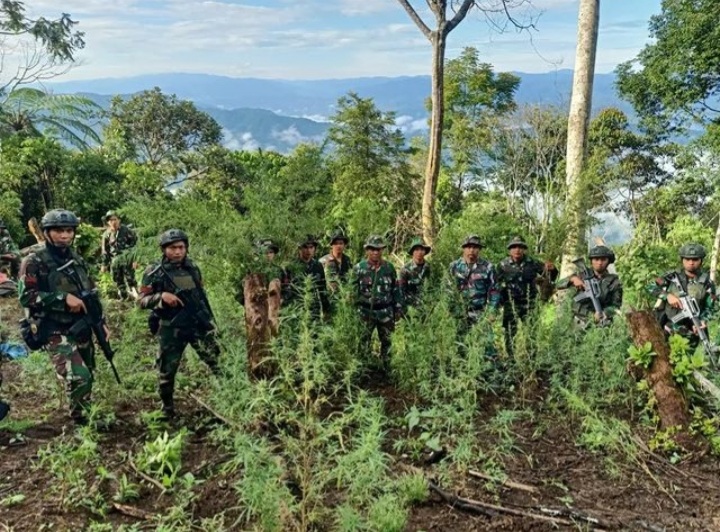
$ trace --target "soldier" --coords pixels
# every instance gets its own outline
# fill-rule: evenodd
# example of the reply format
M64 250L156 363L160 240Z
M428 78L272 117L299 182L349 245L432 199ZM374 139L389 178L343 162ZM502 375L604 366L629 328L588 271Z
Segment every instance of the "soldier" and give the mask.
M465 307L464 312L468 326L476 323L487 307L493 312L497 311L500 304L500 293L494 268L490 262L480 258L480 251L483 247L480 238L476 235L468 235L462 243L463 256L450 264L449 271L455 287L461 293Z
M17 246L12 239L3 220L0 220L0 270L7 268L6 273L13 279L17 279L19 274L20 264L20 252Z
M137 284L134 272L136 266L133 262L129 261L127 256L122 256L124 252L134 247L137 242L137 237L130 227L122 224L120 219L116 212L111 210L107 212L104 218L107 228L102 236L101 247L102 271L106 272L109 266L113 280L117 287L120 299L126 299L128 295L128 286L133 296L137 296Z
M217 340L213 314L203 286L201 271L188 256L189 241L187 235L179 229L171 229L160 234L159 243L163 255L161 260L150 266L144 271L138 304L142 309L152 309L158 320L151 330L159 339L157 366L159 374L159 391L164 419L170 419L175 416L174 399L175 378L185 349L189 343L199 356L208 366L213 373L218 374L218 359L220 351Z
M255 242L255 255L257 258L256 266L252 273L262 273L265 278L266 288L273 279L277 279L282 283L286 276L285 270L274 261L279 251L279 246L270 239L265 239ZM236 301L244 306L245 302L244 287L244 279L238 279L237 284Z
M312 301L311 310L314 317L320 318L322 312L325 316L329 316L329 302L325 274L322 266L314 257L318 244L317 240L311 235L306 235L306 238L298 243L298 257L290 263L285 270L285 277L283 281L283 302L288 303L302 301L306 278L310 277L312 281Z
M622 305L623 291L621 281L617 275L608 272L608 266L615 262L615 253L609 248L601 244L592 248L589 253L593 276L599 281L599 303L603 310L600 314L596 312L591 298L587 298L573 303L573 313L576 321L581 328L587 327L591 321L601 325L609 323L617 313ZM560 289L574 288L574 295L584 291L584 281L577 273L557 282L556 287Z
M361 319L365 326L363 342L369 347L373 331L377 329L381 347L380 355L383 364L387 365L389 361L389 354L391 347L391 335L394 329L394 324L402 316L402 296L397 281L396 271L392 264L382 259L382 251L386 246L381 236L369 236L364 246L366 253L366 258L354 266L352 273L351 290Z
M23 335L30 348L37 349L44 347L50 354L57 376L65 385L69 400L70 416L78 424L85 424L87 412L90 402L95 364L94 349L90 328L81 326L81 314L88 312L80 296L80 284L83 291L95 291L95 286L85 262L72 248L79 220L71 211L56 209L45 214L40 222L45 238L45 246L25 257L21 265L19 287L20 304L29 311L29 321L27 327L23 327ZM71 278L69 267L74 271L75 279ZM106 336L109 332L104 324Z
M505 258L499 263L497 271L497 280L500 287L503 304L503 327L505 331L505 342L508 352L512 354L512 341L517 331L517 321L525 318L534 307L538 297L538 283L545 278L551 281L555 281L558 272L552 263L543 263L527 256L528 247L525 241L519 236L512 239L507 246L509 256Z
M707 322L714 310L717 294L715 285L710 279L709 273L702 268L706 252L702 245L695 243L684 244L680 249L679 253L682 263L681 267L658 278L650 287L650 292L659 299L656 309L660 323L667 336L675 333L687 338L692 351L698 346L700 339L691 320L687 318L675 323L671 320L682 308L682 303L678 297L679 289L673 281L673 277L677 275L684 291L697 301L700 313L699 317L703 328L707 328Z
M331 249L330 253L322 257L319 262L323 267L330 292L336 292L341 282L345 282L348 274L352 268L352 264L349 257L344 252L344 251L349 242L348 237L341 231L336 231L331 237L330 245Z
M401 269L398 283L401 291L403 301L406 307L416 307L420 304L424 285L430 275L430 266L425 260L426 255L431 252L431 247L425 244L422 238L417 237L412 240L408 253L413 259L406 263Z

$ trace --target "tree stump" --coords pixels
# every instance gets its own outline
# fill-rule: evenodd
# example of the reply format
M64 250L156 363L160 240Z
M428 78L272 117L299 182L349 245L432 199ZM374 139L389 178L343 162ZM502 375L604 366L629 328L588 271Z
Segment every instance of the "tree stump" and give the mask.
M670 348L660 325L650 311L634 311L627 314L627 318L633 343L639 348L649 341L656 355L653 360L645 375L656 401L661 430L680 428L675 437L675 441L684 447L689 448L696 447L693 439L687 431L691 418L686 399L681 390L673 379L670 358Z
M274 278L266 288L265 276L261 274L248 274L243 281L246 332L248 360L248 371L251 378L265 378L271 376L273 371L267 360L270 355L270 342L273 336L277 335L279 327L280 291L281 286L279 280Z

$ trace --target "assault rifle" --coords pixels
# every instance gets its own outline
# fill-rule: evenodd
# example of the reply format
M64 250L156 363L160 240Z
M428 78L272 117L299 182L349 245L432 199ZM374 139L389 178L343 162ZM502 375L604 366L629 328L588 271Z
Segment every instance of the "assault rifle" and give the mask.
M71 328L71 332L81 333L83 329L89 328L96 340L105 357L109 363L117 383L122 384L119 375L113 361L114 355L114 351L111 346L105 331L102 307L96 290L86 290L83 286L80 278L76 270L73 266L76 260L72 260L57 268L57 271L63 274L75 284L78 290L78 294L73 294L81 299L85 306L86 311L82 316L81 320Z
M683 320L687 319L691 320L695 332L701 340L704 349L714 368L718 368L717 354L718 348L709 339L706 328L700 319L700 310L699 305L696 299L688 294L682 284L677 272L673 272L669 279L677 288L678 292L677 296L681 303L682 307L675 315L670 318L672 322L677 324Z
M595 276L594 272L587 266L582 258L578 258L573 261L577 269L579 276L583 282L584 286L584 290L578 293L574 298L575 303L590 299L595 313L601 316L598 322L598 326L606 326L611 322L604 311L600 301L601 291L600 286L600 282Z
M192 271L191 275L195 284L196 289L183 289L179 288L172 278L161 264L149 274L151 275L159 270L167 279L173 288L173 294L177 296L183 303L183 309L171 320L170 326L183 329L199 329L205 332L212 331L215 327L213 322L214 318L209 302L204 292L201 287L199 280Z

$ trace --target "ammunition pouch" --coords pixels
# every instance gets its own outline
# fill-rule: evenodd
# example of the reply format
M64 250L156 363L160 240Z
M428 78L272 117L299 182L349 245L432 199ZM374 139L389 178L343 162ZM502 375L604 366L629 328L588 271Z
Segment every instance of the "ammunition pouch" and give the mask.
M84 319L79 320L70 327L67 332L68 336L72 337L75 341L85 342L91 339L92 331L89 325Z
M24 342L31 351L39 350L43 348L48 339L47 335L41 321L31 318L25 318L19 321L20 332Z

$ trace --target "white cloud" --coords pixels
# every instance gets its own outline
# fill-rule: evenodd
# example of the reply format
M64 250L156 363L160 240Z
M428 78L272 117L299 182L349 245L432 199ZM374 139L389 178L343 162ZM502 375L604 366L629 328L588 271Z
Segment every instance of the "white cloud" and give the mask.
M396 117L395 124L405 135L420 132L426 132L429 128L427 118L418 119L408 115L403 115Z
M250 132L245 132L238 135L233 134L230 130L225 129L223 130L224 138L224 146L232 150L237 150L252 151L257 149L260 147L260 143L256 140Z

